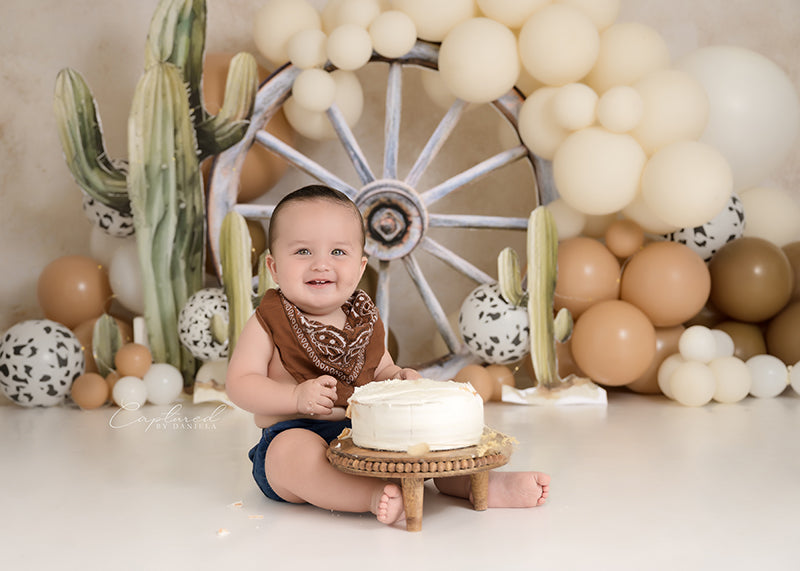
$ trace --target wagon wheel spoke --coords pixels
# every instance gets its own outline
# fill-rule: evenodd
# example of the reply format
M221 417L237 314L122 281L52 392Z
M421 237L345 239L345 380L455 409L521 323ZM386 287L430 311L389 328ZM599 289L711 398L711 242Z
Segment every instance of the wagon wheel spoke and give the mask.
M414 282L429 312L433 318L449 350L453 353L459 352L460 344L458 338L452 328L442 307L429 284L422 273L417 261L412 253L407 256L402 258L407 271Z
M366 159L351 129L335 103L326 112L329 119L336 133L343 145L363 185L365 185L377 179L372 172Z
M309 158L267 131L262 129L256 134L255 138L257 142L269 150L280 156L310 176L327 185L341 191L353 199L357 193L356 189L316 162Z
M380 260L378 270L378 278L376 287L375 304L387 330L385 337L385 341L388 345L388 331L390 316L389 312L390 274L390 262L385 260Z
M432 239L426 237L418 244L422 249L441 260L466 276L479 283L492 283L495 281L492 277L475 266L454 252Z
M385 130L383 176L386 179L397 179L400 125L402 102L402 66L398 63L392 63L389 69L385 109Z
M467 104L462 100L456 100L439 123L431 136L426 143L423 149L408 174L404 182L414 189L427 168L439 152L457 124Z
M523 145L520 145L497 154L458 174L421 194L421 197L424 203L429 206L455 190L491 172L501 168L518 160L528 155L528 149Z
M527 228L528 218L479 215L445 214L430 214L428 220L430 227L442 227L484 229L499 229L522 230Z

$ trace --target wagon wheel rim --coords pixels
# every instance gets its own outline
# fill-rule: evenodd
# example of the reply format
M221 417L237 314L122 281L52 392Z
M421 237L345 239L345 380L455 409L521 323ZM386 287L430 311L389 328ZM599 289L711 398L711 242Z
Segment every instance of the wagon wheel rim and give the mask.
M467 105L464 101L456 100L441 119L407 174L401 178L398 172L402 102L402 70L405 65L438 70L438 45L419 40L410 52L400 58L390 59L374 54L370 61L389 63L385 104L384 151L380 174L376 175L342 114L335 105L327 111L327 115L361 182L360 186L351 185L330 170L263 129L290 96L293 83L301 70L288 63L275 72L258 89L250 126L242 140L216 158L211 171L208 205L208 229L211 257L220 277L219 242L222 219L233 209L246 218L270 219L275 205L237 203L236 198L240 171L250 145L260 144L321 183L341 191L354 201L363 214L366 224L366 253L377 262L378 277L375 302L388 331L391 321L389 309L390 272L393 262L402 263L419 293L450 353L430 364L421 372L452 372L474 359L453 329L431 285L423 274L415 254L417 247L479 284L497 281L482 270L428 235L430 228L478 228L526 230L528 217L442 214L431 213L428 207L473 181L520 160L528 160L533 171L532 184L537 203L546 203L556 197L554 189L542 182L549 165L520 144L500 152L425 190L417 188L422 177L458 123ZM490 103L518 133L517 120L524 97L515 89Z

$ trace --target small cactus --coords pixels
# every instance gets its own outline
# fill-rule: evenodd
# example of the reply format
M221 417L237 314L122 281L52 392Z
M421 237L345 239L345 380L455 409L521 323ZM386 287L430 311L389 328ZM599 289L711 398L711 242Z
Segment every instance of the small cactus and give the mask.
M562 308L554 318L554 295L557 277L557 263L558 233L552 213L544 206L539 206L530 215L527 233L527 252L528 256L527 279L528 291L524 292L517 253L512 248L505 248L498 257L498 273L500 289L504 298L513 305L527 305L530 324L531 348L530 354L538 385L549 390L561 388L569 384L570 380L562 380L558 374L555 341L565 342L572 333L572 316L566 308Z
M251 238L244 217L235 211L231 211L226 214L221 226L220 241L220 258L222 269L222 280L229 307L228 333L229 347L228 356L232 355L235 345L242 330L253 310L253 302L251 273L252 269L251 258Z

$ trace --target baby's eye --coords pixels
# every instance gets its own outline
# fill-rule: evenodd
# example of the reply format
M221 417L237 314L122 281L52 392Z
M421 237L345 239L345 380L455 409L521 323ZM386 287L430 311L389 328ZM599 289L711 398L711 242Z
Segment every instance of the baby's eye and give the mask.
M335 256L341 256L346 255L346 252L344 250L337 248L332 250L331 254Z
M310 255L310 250L307 248L300 248L294 253L297 255L301 255L305 256L306 255Z

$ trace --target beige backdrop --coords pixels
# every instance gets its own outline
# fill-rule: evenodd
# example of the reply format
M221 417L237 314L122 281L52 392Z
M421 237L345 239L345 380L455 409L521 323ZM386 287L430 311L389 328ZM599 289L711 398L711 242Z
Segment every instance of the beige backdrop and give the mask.
M52 112L52 93L57 70L68 65L84 75L98 101L108 148L112 157L125 157L126 120L135 85L142 70L144 38L156 1L90 0L5 0L0 11L0 172L0 268L0 332L21 320L43 317L36 301L36 280L43 267L58 256L89 253L90 226L81 209L80 193L63 161ZM800 0L624 0L619 21L633 20L648 24L661 31L675 59L701 46L727 44L750 48L774 60L800 86ZM457 200L444 206L452 212L526 215L533 203L529 171L516 166L490 182L473 185ZM447 147L447 153L425 178L433 183L494 153L504 138L498 118L490 110L478 109L471 112ZM403 344L400 359L411 364L439 354L443 346L403 271L393 274L393 314L404 318L391 326ZM252 17L261 4L260 0L209 0L208 52L250 51L263 64L267 64L255 49L251 33ZM401 165L408 165L442 113L422 94L416 72L407 74L404 135L409 138L401 153ZM440 236L493 276L496 253L508 244L524 254L524 242L519 233L486 234L484 230ZM382 142L382 93L385 67L362 72L369 110L356 132L370 159L379 161ZM437 289L448 314L454 315L473 284L437 264L423 259L423 268ZM349 180L354 180L352 169L337 144L300 141L300 147ZM800 142L773 179L774 184L796 191L800 185ZM268 201L309 179L292 172L267 197ZM314 0L321 7L326 0Z

